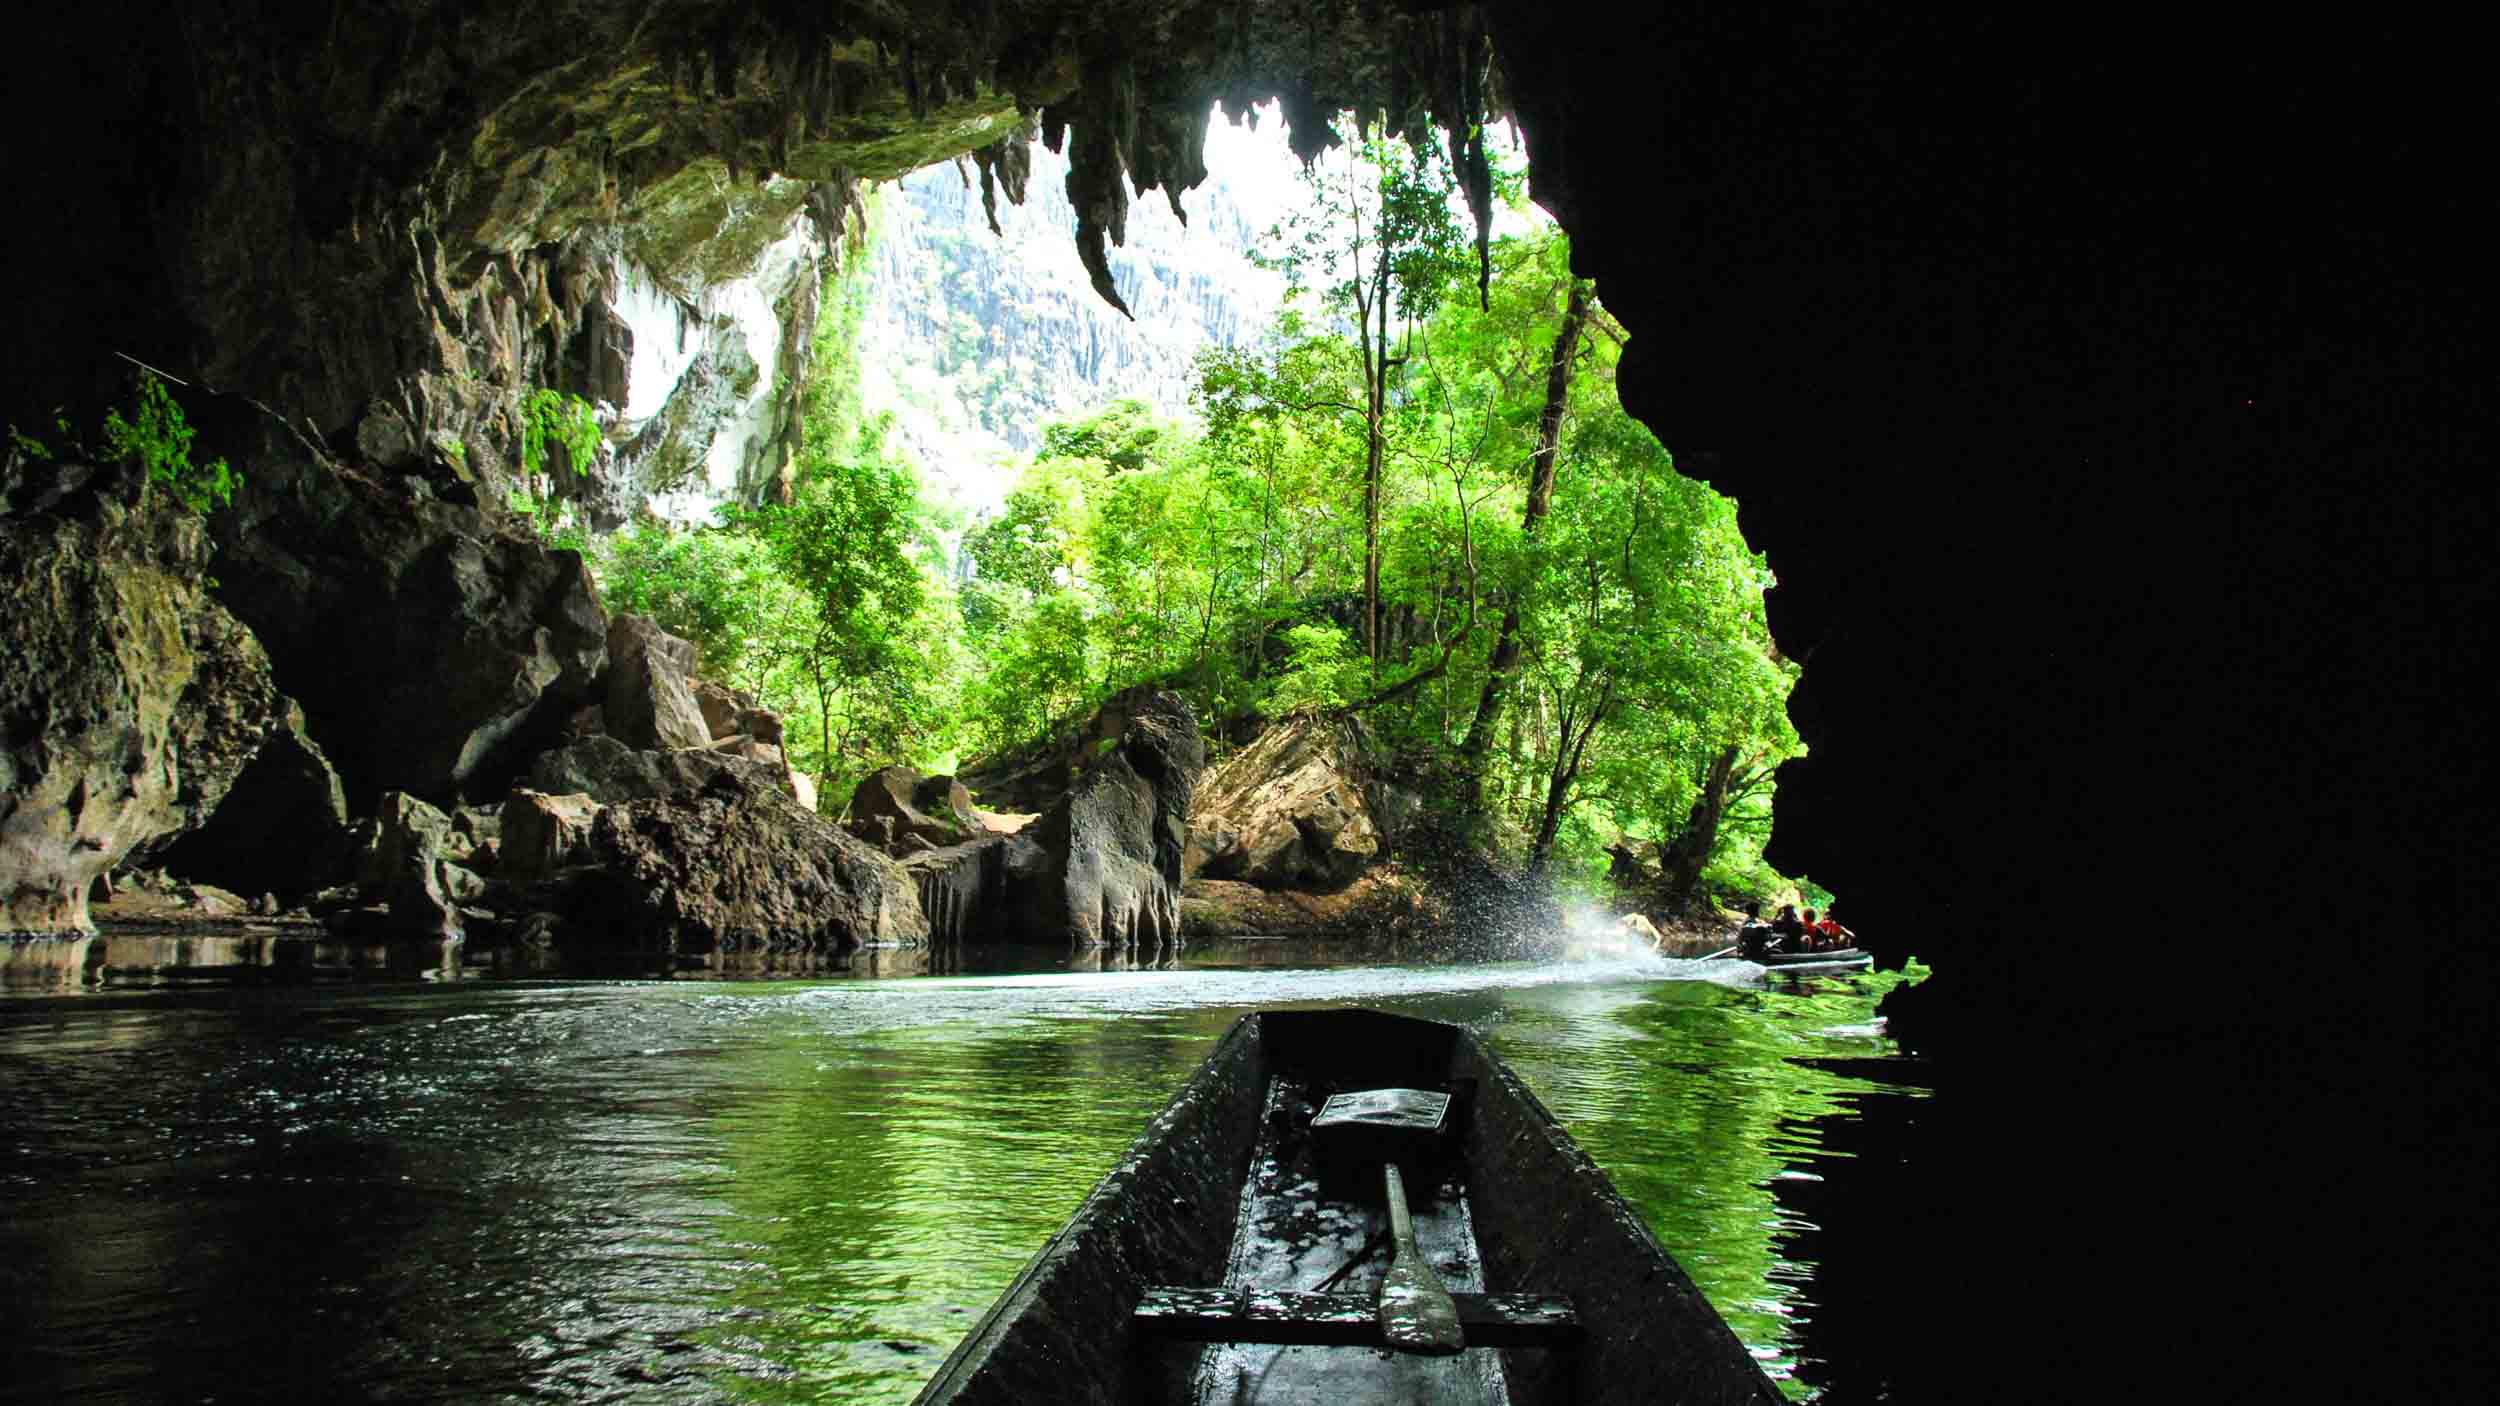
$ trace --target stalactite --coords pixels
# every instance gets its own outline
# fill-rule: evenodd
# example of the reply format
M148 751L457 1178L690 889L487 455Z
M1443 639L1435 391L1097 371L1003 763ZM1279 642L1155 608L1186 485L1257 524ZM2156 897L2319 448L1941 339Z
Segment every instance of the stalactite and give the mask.
M1010 203L1021 206L1024 202L1030 167L1030 146L1033 136L1033 120L1028 116L997 142L974 150L968 155L981 174L984 213L993 234L1004 236L997 215L997 197L1002 188Z

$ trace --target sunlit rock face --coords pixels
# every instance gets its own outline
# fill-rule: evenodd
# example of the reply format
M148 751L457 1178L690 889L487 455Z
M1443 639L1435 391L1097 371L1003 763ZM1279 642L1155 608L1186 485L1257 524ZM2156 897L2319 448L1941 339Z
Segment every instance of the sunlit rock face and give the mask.
M614 411L606 430L614 450L585 483L562 486L585 506L590 524L603 529L619 526L647 505L664 517L701 521L723 502L758 502L772 495L798 446L801 389L806 383L821 288L836 261L848 187L771 178L746 193L754 208L744 219L781 219L781 235L756 249L749 265L718 281L701 269L672 276L652 271L621 251L614 257L587 331L600 359L593 387Z
M1374 821L1353 748L1338 726L1304 718L1274 724L1253 741L1209 770L1195 796L1186 862L1187 874L1218 880L1241 880L1264 887L1335 891L1358 879L1384 848L1380 828Z
M908 772L864 782L853 804L856 827L894 840L936 941L1057 943L1079 952L1103 948L1154 955L1178 951L1183 857L1205 754L1194 713L1177 694L1140 687L1117 695L1067 735L1024 755L969 770L963 779L930 778L914 787ZM980 830L967 839L933 848L935 840L958 838L966 821Z
M1081 948L1151 946L1174 942L1179 936L1179 893L1193 794L1204 765L1204 748L1194 714L1177 694L1153 691L1128 698L1114 744L1082 765L1070 790L1016 841L1031 840L1030 855L1010 849L1005 894L1009 912L1030 938Z
M200 518L123 475L75 464L47 464L33 477L13 459L0 473L0 700L0 933L92 933L87 899L95 879L136 852L204 824L285 712L265 655L250 631L204 592L209 539Z

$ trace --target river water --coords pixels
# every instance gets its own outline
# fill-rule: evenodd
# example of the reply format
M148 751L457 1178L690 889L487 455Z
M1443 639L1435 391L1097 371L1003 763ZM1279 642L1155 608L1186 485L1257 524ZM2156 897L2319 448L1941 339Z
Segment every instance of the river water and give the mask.
M1466 1023L1484 1033L1604 1168L1792 1398L1865 1373L1850 1339L1816 1332L1828 1290L1821 1216L1847 1206L1854 1169L1925 1097L1878 1034L1872 1007L1899 976L1768 977L1755 966L1635 957L1452 967L1300 965L1290 949L1193 952L1182 970L1013 972L891 980L504 982L266 980L0 999L0 1272L14 1336L0 1399L151 1402L284 1399L903 1402L1243 1011L1278 1004L1364 1004Z

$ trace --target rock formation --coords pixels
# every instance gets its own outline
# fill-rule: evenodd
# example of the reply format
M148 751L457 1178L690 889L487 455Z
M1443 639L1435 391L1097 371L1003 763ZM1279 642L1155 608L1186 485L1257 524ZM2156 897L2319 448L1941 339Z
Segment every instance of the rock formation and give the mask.
M1204 750L1192 711L1176 694L1140 688L1117 696L1057 746L976 773L1003 780L1001 787L1041 814L1012 828L975 808L963 781L893 768L865 779L854 798L850 826L898 856L915 889L933 940L1063 944L1075 950L1145 946L1161 951L1180 937L1179 898L1194 790L1204 766Z
M367 887L387 909L390 935L452 942L465 938L467 917L460 905L483 892L484 880L457 862L471 851L453 817L405 793L392 792L382 798L376 814L376 835L364 874Z
M1133 211L1125 247L1108 255L1113 282L1135 319L1125 318L1094 292L1066 235L1076 217L1066 192L1067 158L1034 141L1027 148L1026 198L1017 206L989 198L964 170L943 165L911 175L885 195L864 275L868 287L857 343L879 350L861 366L863 399L892 408L891 443L912 453L938 491L975 510L997 504L1011 486L1012 464L1038 448L1040 427L1077 409L1132 395L1173 417L1188 414L1199 347L1245 347L1265 333L1280 301L1283 279L1241 258L1257 239L1240 190L1218 169L1192 194L1186 225L1155 204Z
M92 932L87 897L96 878L132 855L203 825L285 713L265 655L249 630L204 591L211 549L203 522L162 492L144 492L134 477L71 463L28 463L11 454L0 477L0 654L9 661L0 671L0 932L54 934Z
M544 878L590 860L588 844L592 824L603 807L587 794L552 795L516 786L502 808L498 877L510 881Z
M1177 694L1132 692L1120 701L1121 726L1110 749L1080 772L1067 792L1025 832L1011 839L1006 861L1005 902L1009 920L1023 937L1083 948L1169 942L1179 937L1179 894L1193 795L1205 758L1194 714Z
M1384 849L1380 828L1374 823L1364 781L1352 760L1356 752L1337 724L1299 718L1274 725L1209 769L1195 796L1185 872L1215 880L1241 880L1264 887L1334 891L1356 880Z
M860 829L875 828L880 843L892 845L906 836L916 837L932 848L954 845L987 832L976 815L966 788L952 776L923 776L908 767L890 767L871 774L856 787L847 814L852 825Z
M622 803L600 811L590 830L589 855L596 868L584 886L578 928L588 941L637 950L673 952L794 951L842 952L867 943L916 944L928 935L913 885L898 864L804 809L785 790L726 770L697 792Z
M627 746L650 751L709 747L712 735L689 682L697 666L697 651L690 642L665 633L646 618L623 614L609 621L606 650L608 668L603 731Z
M233 509L218 518L220 595L268 646L279 684L302 702L309 728L339 773L351 809L362 811L393 789L447 805L461 798L499 799L507 779L586 700L605 666L608 622L577 553L550 550L502 511L429 497L423 480L377 478L342 464L274 451L255 460L252 478Z
M349 857L348 813L339 777L309 733L301 707L289 699L260 747L204 825L172 842L156 857L167 871L242 893L295 895L332 883Z

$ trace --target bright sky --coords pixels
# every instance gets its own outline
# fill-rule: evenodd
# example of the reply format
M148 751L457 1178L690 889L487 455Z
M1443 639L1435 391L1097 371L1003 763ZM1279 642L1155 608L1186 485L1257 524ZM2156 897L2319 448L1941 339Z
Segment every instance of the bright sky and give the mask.
M1256 228L1265 228L1302 201L1306 192L1300 181L1300 163L1290 149L1279 104L1271 101L1257 107L1257 130L1252 131L1247 120L1238 125L1229 122L1219 108L1211 121L1205 143L1205 162L1211 173L1231 186ZM1522 168L1527 160L1516 126L1504 121L1491 128L1488 142L1495 165ZM1493 230L1496 237L1525 234L1552 224L1542 209L1527 204L1523 210L1496 209ZM1319 157L1322 164L1347 160L1342 148ZM1455 203L1464 229L1472 226L1461 201Z

